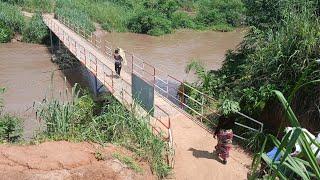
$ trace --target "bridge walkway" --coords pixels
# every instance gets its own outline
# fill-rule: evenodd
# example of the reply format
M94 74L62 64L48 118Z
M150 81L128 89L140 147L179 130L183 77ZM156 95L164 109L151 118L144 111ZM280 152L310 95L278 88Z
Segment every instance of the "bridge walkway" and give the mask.
M163 131L171 141L174 137L174 147L175 151L174 164L174 175L175 179L247 179L248 167L251 163L251 157L238 148L233 149L231 153L231 157L227 165L222 165L212 153L217 141L213 139L212 134L202 128L189 116L179 110L170 102L164 98L159 93L155 93L154 103L155 107L155 114L152 120L152 125L156 131ZM116 78L114 70L113 57L102 52L86 39L78 34L56 19L51 15L43 15L44 21L49 28L72 53L90 70L119 101L129 108L133 102L131 92L131 74L123 70L120 78Z

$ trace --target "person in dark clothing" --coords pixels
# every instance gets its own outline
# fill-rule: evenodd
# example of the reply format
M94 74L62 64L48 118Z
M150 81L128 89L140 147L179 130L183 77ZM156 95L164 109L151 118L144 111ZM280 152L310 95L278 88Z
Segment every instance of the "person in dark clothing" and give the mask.
M119 48L117 48L114 53L115 65L115 70L118 76L120 76L122 65L123 58L120 56L119 51L120 51Z
M228 163L227 162L227 158L229 157L229 151L231 150L233 137L233 133L232 129L235 123L235 119L234 117L230 115L230 116L223 115L219 117L219 121L214 133L214 138L217 137L218 141L217 145L215 146L216 152L220 158L222 158L224 164Z

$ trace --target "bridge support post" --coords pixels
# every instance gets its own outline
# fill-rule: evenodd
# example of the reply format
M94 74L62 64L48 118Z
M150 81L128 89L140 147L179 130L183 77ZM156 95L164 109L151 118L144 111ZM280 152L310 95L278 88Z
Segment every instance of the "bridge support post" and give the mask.
M98 96L99 93L98 82L97 76L95 76L95 96Z
M61 48L61 42L59 38L58 40L58 45L59 51Z
M52 31L50 29L50 36L51 50L52 55L54 52L53 46L53 42Z

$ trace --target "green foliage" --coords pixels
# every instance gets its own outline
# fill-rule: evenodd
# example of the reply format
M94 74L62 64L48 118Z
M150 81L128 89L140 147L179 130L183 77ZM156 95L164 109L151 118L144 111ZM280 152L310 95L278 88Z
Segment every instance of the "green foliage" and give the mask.
M0 142L17 142L22 136L22 120L14 116L7 114L5 114L0 116Z
M271 90L278 89L289 95L296 87L306 82L311 81L320 76L319 70L320 66L314 61L319 58L320 35L317 31L320 29L319 18L317 14L315 1L301 2L291 1L291 5L288 7L284 1L278 1L283 4L277 4L277 7L283 7L273 13L282 12L273 16L282 19L275 22L272 20L266 20L265 22L271 26L264 25L253 27L245 38L238 50L228 52L222 68L217 71L210 74L204 71L196 71L200 78L200 82L195 84L199 89L215 97L223 100L228 99L238 102L242 111L254 117L258 117L265 106L273 95ZM316 93L312 92L308 92L308 96L317 97ZM254 9L254 3L252 2L250 10ZM308 104L306 109L314 105ZM258 2L256 5L261 6Z
M8 42L12 39L13 35L13 31L8 27L5 25L3 24L5 23L0 22L0 43L4 43Z
M136 163L135 160L128 156L125 156L119 153L114 153L112 156L128 166L130 168L134 170L135 172L139 173L143 173L143 169L139 166L140 165Z
M45 12L45 13L49 12L53 12L53 11L55 0L8 0L9 3L17 5L21 7L22 7L23 10L30 12Z
M238 26L242 23L244 18L243 15L245 11L245 9L244 5L241 0L214 0L216 1L208 0L201 0L200 2L199 0L199 5L196 18L199 23L205 26L212 26L220 24L228 24L231 26Z
M228 99L225 99L221 104L219 108L219 111L223 114L227 115L232 113L240 111L239 103Z
M0 1L0 22L4 23L7 27L14 31L21 33L25 25L24 17L17 7L14 6Z
M193 1L175 0L154 0L150 1L146 0L123 0L119 1L111 0L104 1L86 0L57 0L57 8L66 8L79 11L89 16L91 20L100 23L103 29L110 31L116 31L121 32L128 31L153 35L161 35L171 33L174 29L183 28L202 29L207 28L212 30L227 31L233 30L233 27L240 25L243 20L242 16L243 4L236 0L229 2L222 0L212 3L206 0ZM213 17L211 9L218 9L222 20L212 22L205 20L207 15ZM207 8L206 15L200 17L203 7L207 5L206 3L211 4ZM187 13L183 10L195 11L196 12ZM190 14L194 14L197 13L197 18L195 18Z
M196 26L191 16L185 12L179 11L177 11L172 14L172 24L173 28L177 29L180 28L191 28L191 29L196 27Z
M172 30L171 25L171 21L167 20L163 15L156 11L152 10L148 10L146 11L142 11L138 13L129 20L128 27L132 32L149 34L150 35L155 35L157 36L169 33L171 33Z
M263 159L270 169L268 172L269 175L283 179L320 179L320 168L316 157L315 152L312 151L311 146L315 146L318 150L320 148L320 144L313 140L309 141L310 138L308 134L303 131L297 118L286 100L283 95L280 91L274 91L276 95L280 101L284 109L290 123L294 127L293 130L286 134L281 141L271 135L267 136L261 149L259 153L256 154L252 164L253 173L251 178L253 179L257 177L258 168L262 160ZM278 150L274 157L276 157L281 153L283 158L278 162L273 159L270 159L265 152L265 146L268 140L272 142L274 146L278 147ZM302 154L303 158L293 157L290 155L296 143L300 145L302 149Z
M88 14L80 9L76 8L73 3L75 2L72 0L66 0L68 1L61 0L57 0L55 14L60 17L64 18L75 26L81 27L85 29L87 32L91 32L95 31L95 27Z
M160 177L165 177L170 171L170 169L164 161L164 156L166 145L164 142L153 134L146 119L137 118L134 114L126 110L116 99L109 97L107 102L113 102L105 106L101 114L97 116L93 116L93 109L95 105L89 95L79 96L79 92L75 86L69 96L69 101L63 102L54 99L44 102L39 105L37 113L40 119L44 121L47 128L43 137L55 140L91 141L103 144L109 142L117 143L126 147L134 152L139 156L148 161L156 174ZM101 157L99 154L96 154L97 159Z
M45 39L48 37L49 33L49 31L47 27L43 21L41 14L38 13L34 15L33 16L31 20L24 30L23 33L23 39L25 42L32 43L44 43Z

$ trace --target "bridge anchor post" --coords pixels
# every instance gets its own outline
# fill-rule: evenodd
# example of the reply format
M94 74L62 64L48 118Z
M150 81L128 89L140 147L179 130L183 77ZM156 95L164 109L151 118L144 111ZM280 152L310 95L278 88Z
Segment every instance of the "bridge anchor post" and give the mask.
M51 51L52 55L54 52L53 46L53 42L52 31L50 29L50 37Z

